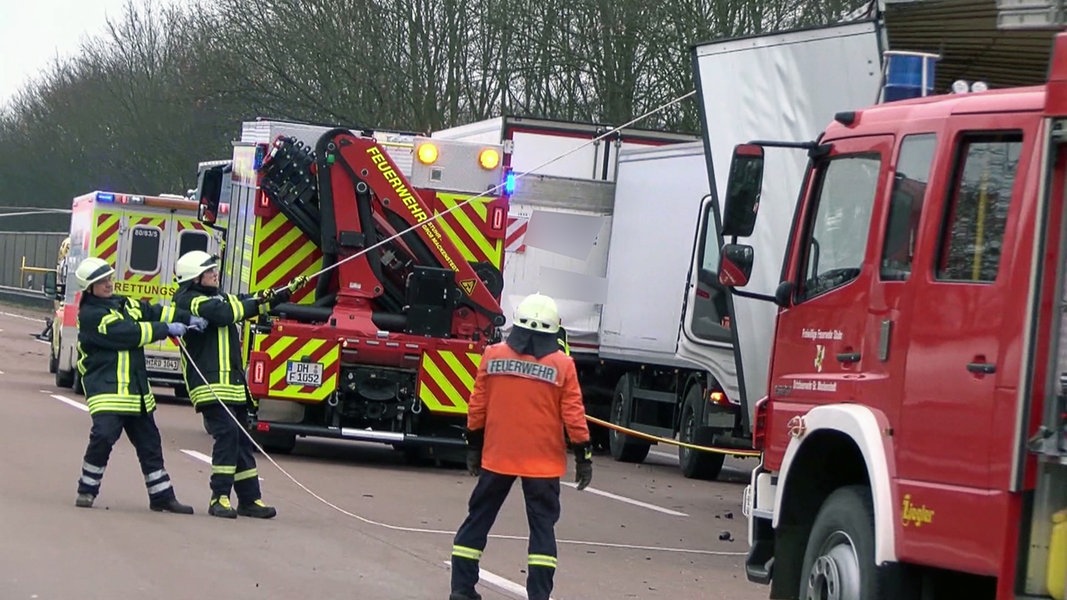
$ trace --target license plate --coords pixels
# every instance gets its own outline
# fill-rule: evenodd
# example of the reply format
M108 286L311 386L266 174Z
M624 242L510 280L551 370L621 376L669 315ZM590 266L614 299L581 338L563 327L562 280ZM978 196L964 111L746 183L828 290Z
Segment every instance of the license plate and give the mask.
M319 387L322 385L323 371L323 363L314 362L288 361L287 366L286 381L288 385L292 385L310 387Z
M146 367L152 370L179 371L179 359L155 357L146 357Z

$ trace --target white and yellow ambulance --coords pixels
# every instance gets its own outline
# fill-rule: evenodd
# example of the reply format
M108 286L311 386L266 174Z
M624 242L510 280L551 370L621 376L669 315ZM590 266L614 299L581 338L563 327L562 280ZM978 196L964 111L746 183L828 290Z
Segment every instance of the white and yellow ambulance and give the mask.
M81 292L74 278L76 265L86 257L93 256L106 260L115 268L115 293L136 299L168 303L178 287L174 280L174 264L181 254L193 250L217 253L221 236L208 228L197 219L198 202L176 195L147 196L122 193L96 191L73 198L69 250L58 266L54 293L58 302L53 329L49 370L54 372L56 385L82 392L76 367L77 353L77 315ZM153 384L174 387L176 397L186 397L177 346L168 339L144 347L150 380Z

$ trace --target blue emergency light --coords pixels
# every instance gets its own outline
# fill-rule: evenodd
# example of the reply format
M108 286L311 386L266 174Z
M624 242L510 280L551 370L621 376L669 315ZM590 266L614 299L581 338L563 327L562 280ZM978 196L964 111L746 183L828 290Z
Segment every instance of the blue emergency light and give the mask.
M510 195L514 193L515 189L516 181L516 176L514 172L509 170L506 175L505 180L504 190L506 195Z
M887 51L883 53L884 65L884 77L883 102L889 102L920 97L924 97L933 93L936 73L936 64L941 55L918 52L900 51Z
M108 193L98 192L96 195L96 201L103 203L113 203L115 200L115 195L112 193Z

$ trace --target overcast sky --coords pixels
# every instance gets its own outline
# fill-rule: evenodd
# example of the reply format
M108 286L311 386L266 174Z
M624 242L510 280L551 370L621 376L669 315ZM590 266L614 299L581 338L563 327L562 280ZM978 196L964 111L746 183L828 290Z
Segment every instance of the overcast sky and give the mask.
M0 106L7 105L13 95L54 58L74 55L83 39L103 32L107 17L117 21L121 16L127 0L0 0Z

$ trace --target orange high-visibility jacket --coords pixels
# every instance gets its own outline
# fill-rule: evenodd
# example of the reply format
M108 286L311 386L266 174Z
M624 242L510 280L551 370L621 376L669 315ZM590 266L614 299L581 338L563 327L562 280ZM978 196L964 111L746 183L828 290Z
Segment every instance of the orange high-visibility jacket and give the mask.
M468 407L468 430L484 429L483 468L499 474L533 477L559 477L566 473L567 448L564 438L564 429L572 444L588 442L590 438L582 398L573 359L559 350L540 359L515 352L504 342L487 347L480 364Z

